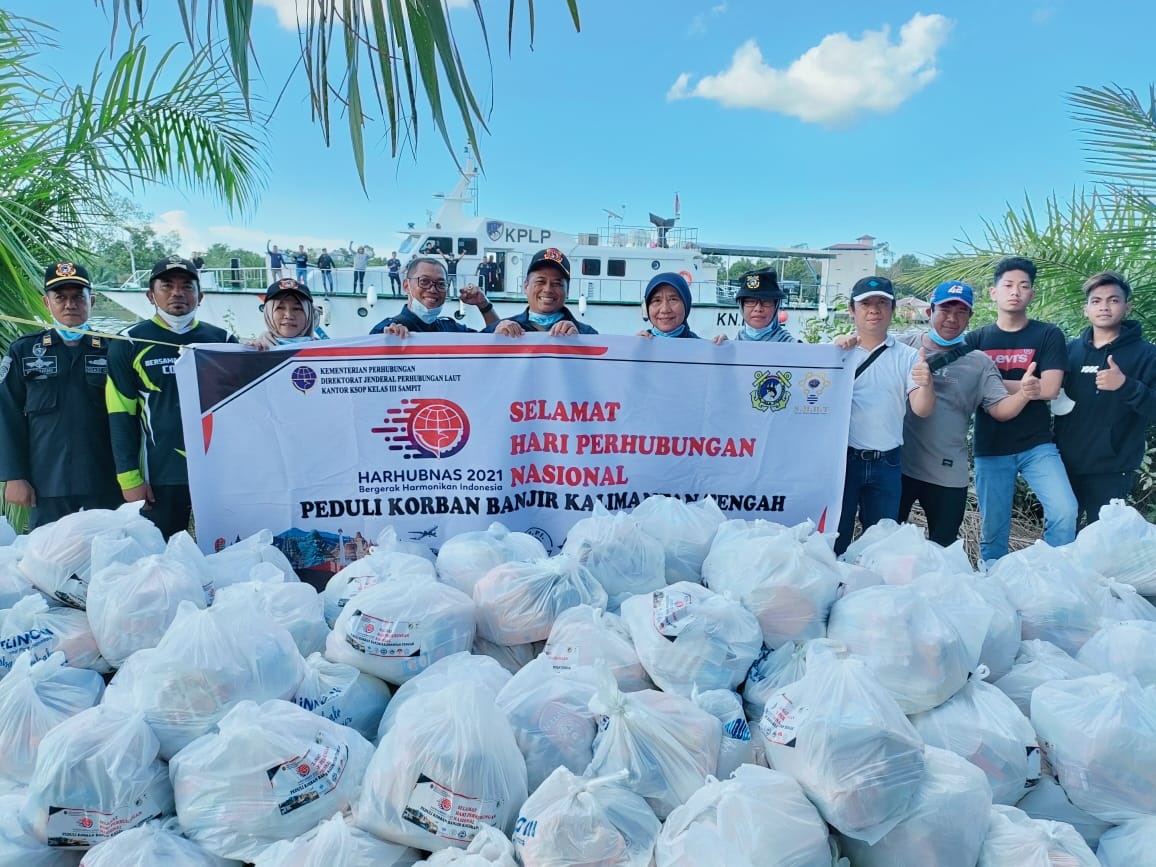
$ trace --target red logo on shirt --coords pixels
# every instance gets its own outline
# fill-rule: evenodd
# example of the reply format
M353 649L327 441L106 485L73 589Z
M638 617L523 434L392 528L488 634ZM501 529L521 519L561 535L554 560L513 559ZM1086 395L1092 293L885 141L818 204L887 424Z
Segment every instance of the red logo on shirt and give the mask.
M1024 372L1033 360L1036 351L1033 347L1024 349L1009 349L985 350L985 354L991 358L997 368L1003 372L1020 370Z

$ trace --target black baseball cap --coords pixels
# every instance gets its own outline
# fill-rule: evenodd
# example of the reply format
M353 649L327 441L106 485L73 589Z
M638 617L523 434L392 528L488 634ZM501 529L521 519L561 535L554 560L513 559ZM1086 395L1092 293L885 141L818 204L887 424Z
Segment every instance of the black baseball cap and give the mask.
M307 286L293 278L286 277L272 283L265 292L265 303L272 301L275 297L285 294L296 294L307 300L312 301L312 297L311 292Z
M569 260L558 248L548 248L534 253L527 269L527 275L544 267L553 267L561 270L565 278L569 281L571 273Z
M857 301L871 297L884 297L894 303L895 299L893 284L887 277L868 276L860 279L853 286L851 294L851 301Z
M171 272L181 272L186 273L199 281L199 272L194 263L177 255L171 255L155 263L151 271L150 280Z
M91 289L91 281L87 270L81 265L69 262L60 262L47 267L45 272L44 291L61 288L70 285Z

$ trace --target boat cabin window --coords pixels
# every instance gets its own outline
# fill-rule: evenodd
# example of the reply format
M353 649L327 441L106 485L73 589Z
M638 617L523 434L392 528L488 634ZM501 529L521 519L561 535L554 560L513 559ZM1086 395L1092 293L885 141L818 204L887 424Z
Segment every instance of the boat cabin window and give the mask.
M463 237L458 239L457 246L457 252L459 255L463 254L469 256L476 256L478 252L478 245L476 237Z
M593 259L585 258L581 260L581 272L583 276L600 276L601 272L601 259Z
M624 277L626 272L626 259L608 259L607 264L607 274L611 277Z
M417 245L420 239L420 236L416 234L409 234L406 238L399 246L398 249L400 254L407 254L417 249Z
M453 239L449 237L443 237L429 236L422 246L421 252L424 254L434 253L439 250L444 253L448 253L453 250Z

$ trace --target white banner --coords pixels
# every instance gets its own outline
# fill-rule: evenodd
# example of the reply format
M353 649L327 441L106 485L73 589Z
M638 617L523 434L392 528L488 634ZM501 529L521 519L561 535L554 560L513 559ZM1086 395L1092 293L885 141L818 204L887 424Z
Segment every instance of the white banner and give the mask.
M503 338L443 334L322 341L266 352L214 343L183 354L177 368L198 543L209 552L267 527L297 568L335 571L362 554L385 526L435 549L455 533L483 529L494 521L537 536L551 553L559 549L570 527L600 503L612 511L631 509L650 493L670 494L690 500L712 495L727 515L793 524L809 519L832 531L839 519L853 378L841 350L829 345L642 339L635 337Z

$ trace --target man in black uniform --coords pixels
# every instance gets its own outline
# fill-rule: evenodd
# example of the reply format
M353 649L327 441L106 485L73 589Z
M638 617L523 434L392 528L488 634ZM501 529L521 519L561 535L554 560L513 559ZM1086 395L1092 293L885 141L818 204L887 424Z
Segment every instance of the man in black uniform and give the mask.
M471 333L475 330L450 317L442 316L448 288L445 265L440 257L420 256L411 261L406 269L406 276L401 285L409 301L396 316L386 318L373 327L371 334L388 334L405 338L410 332L446 332ZM462 303L477 307L487 325L499 322L493 306L477 286L470 284L463 288L459 296Z
M55 326L17 339L0 362L0 479L5 480L5 499L11 504L29 507L32 529L80 509L115 508L121 503L111 452L104 405L108 340L85 332L91 306L91 282L84 267L71 263L57 263L46 268L44 298Z
M154 264L147 296L157 310L153 318L130 326L121 333L129 339L115 341L108 354L107 409L117 476L125 501L147 501L142 513L157 525L166 538L188 527L191 513L187 466L174 366L181 346L197 343L236 342L236 338L221 328L197 321L197 308L203 297L194 264L177 256L171 256ZM144 467L141 460L142 434L144 439Z

